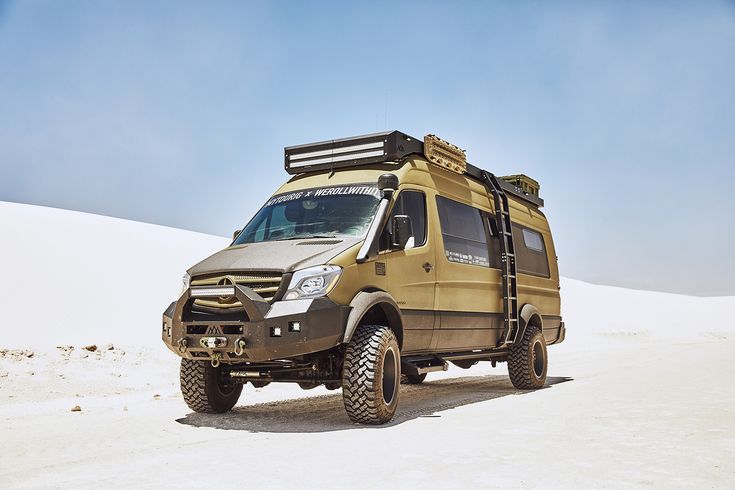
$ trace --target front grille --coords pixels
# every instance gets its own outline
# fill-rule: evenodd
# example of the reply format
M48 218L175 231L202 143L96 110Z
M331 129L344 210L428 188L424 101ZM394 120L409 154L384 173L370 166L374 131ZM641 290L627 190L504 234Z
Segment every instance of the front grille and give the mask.
M213 286L226 283L225 279L228 278L240 285L247 286L262 297L268 302L272 302L280 288L282 280L282 274L273 272L266 272L262 273L252 272L238 273L227 275L220 274L196 277L191 280L191 286ZM238 309L242 308L241 302L233 297L228 298L199 298L194 301L194 305L207 308L226 309Z

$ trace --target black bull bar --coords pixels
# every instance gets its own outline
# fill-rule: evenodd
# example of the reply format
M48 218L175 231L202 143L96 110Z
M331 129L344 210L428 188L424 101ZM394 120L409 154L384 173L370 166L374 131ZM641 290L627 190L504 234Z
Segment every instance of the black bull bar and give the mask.
M164 311L162 339L168 348L183 358L209 360L214 364L227 363L258 362L291 358L329 349L341 344L350 307L338 305L326 297L280 301L270 304L249 287L235 284L190 287ZM245 314L239 319L212 314L205 317L188 315L192 302L198 298L234 297L242 304Z

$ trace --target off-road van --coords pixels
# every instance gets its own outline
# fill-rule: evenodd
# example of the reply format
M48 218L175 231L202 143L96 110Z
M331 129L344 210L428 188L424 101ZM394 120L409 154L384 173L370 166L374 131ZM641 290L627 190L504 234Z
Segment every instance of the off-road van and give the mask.
M329 389L342 388L345 411L354 422L378 424L391 420L398 406L400 382L420 384L429 372L446 370L449 362L466 369L481 361L507 362L511 383L519 389L537 389L545 384L547 369L547 345L564 341L565 329L560 314L559 275L550 228L542 211L538 183L523 175L499 177L467 163L464 151L432 135L420 140L395 131L285 148L285 169L292 176L263 206L242 230L237 231L230 246L188 269L181 294L163 313L163 342L181 358L180 381L184 400L193 411L216 413L229 411L237 402L245 382L260 388L272 382L293 382L306 389L322 385Z

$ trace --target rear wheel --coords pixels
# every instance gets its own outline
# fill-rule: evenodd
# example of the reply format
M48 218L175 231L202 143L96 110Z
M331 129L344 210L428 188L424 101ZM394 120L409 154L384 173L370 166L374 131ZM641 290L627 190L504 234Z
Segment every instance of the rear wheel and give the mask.
M216 368L212 367L209 361L200 361L182 358L180 369L180 382L182 395L186 403L191 410L202 413L223 413L232 409L237 402L242 391L242 385L231 380L220 366Z
M390 328L377 325L363 325L358 328L346 350L342 376L343 398L346 411L352 421L367 424L382 424L392 419L397 408L400 382L400 354L396 336Z
M537 389L543 387L545 383L547 374L548 362L547 351L545 341L541 331L538 327L528 325L522 339L517 343L511 346L508 362L509 375L512 383L516 388L523 389Z

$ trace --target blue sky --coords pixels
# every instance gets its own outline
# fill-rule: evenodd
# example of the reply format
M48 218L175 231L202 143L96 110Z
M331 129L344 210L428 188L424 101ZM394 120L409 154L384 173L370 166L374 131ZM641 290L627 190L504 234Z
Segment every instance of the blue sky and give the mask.
M395 128L419 137L431 131L467 149L469 160L498 174L527 173L541 182L563 274L592 282L703 295L735 294L735 198L735 2L110 2L0 1L0 200L39 204L109 215L223 235L243 225L286 176L282 168L283 146Z

